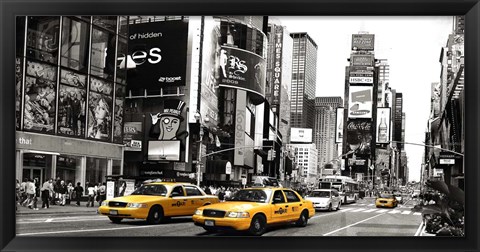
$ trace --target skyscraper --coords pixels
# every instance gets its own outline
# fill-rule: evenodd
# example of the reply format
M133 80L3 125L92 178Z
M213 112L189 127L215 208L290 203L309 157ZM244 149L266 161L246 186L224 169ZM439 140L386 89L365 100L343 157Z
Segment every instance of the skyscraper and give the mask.
M291 91L291 119L290 117L291 127L306 128L314 128L315 98L317 55L317 45L307 33L303 32L304 33L289 33L293 40L292 74Z
M336 108L343 106L343 99L340 97L315 97L315 123L313 131L313 136L318 152L318 163L321 170L324 165L332 160L338 156L338 152L336 146L335 140L336 124Z

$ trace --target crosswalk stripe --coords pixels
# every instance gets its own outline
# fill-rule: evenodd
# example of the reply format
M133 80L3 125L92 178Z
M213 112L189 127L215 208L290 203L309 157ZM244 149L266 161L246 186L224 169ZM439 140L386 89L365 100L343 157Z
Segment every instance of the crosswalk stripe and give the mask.
M419 215L423 214L419 212L415 212L415 213L412 214L414 215Z
M387 213L391 214L399 213L402 211L397 210L393 210Z
M356 208L345 208L340 210L342 212L350 211Z
M359 212L365 210L364 208L360 208L356 209L351 211L352 212Z
M385 209L381 209L375 212L378 213L384 213L390 210Z
M401 213L406 215L411 213L411 211L404 211Z
M370 204L367 206L375 206L375 204Z
M377 210L378 209L369 209L362 212L366 213L373 212Z

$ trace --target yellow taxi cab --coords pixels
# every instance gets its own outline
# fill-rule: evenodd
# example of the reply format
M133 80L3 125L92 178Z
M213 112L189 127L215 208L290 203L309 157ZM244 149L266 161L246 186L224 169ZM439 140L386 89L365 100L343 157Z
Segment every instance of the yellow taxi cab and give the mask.
M377 197L375 203L375 204L377 208L382 207L389 207L393 208L397 206L398 204L398 202L396 198L393 194L384 193L380 193Z
M220 202L217 196L207 195L202 189L195 185L187 183L169 182L156 182L143 185L127 196L119 197L103 201L101 206L98 209L98 214L105 215L114 223L118 223L124 219L146 219L149 224L157 224L166 218L176 216L188 216L193 214L197 208L203 206Z
M192 218L195 225L203 227L206 231L213 232L219 230L226 230L231 229L239 231L247 231L253 235L262 235L266 230L267 226L278 224L286 224L294 222L297 226L304 227L307 225L308 219L315 215L315 210L311 201L305 200L295 191L291 189L278 187L254 187L240 190L236 193L227 201L198 208Z

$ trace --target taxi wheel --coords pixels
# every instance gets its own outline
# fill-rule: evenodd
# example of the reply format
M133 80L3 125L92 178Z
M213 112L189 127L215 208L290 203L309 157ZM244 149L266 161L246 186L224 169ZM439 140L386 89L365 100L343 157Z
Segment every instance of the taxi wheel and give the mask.
M257 214L252 219L251 224L249 230L250 234L258 236L262 235L266 230L266 220L264 216L263 215Z
M163 219L163 210L161 207L157 206L153 206L150 210L147 218L147 222L150 224L159 224Z
M296 222L297 223L295 223L297 227L303 227L307 226L308 222L308 211L304 210L301 214L299 218Z
M117 224L121 222L123 218L115 217L108 217L113 223L117 223Z

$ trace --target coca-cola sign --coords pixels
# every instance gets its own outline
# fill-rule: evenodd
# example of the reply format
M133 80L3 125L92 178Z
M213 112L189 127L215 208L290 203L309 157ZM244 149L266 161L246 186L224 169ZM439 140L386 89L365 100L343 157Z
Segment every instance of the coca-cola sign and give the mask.
M371 144L373 136L372 132L373 128L372 127L372 123L370 120L360 119L352 120L347 121L346 143L347 143L346 147L346 151L355 151L356 154L369 155L371 152Z

